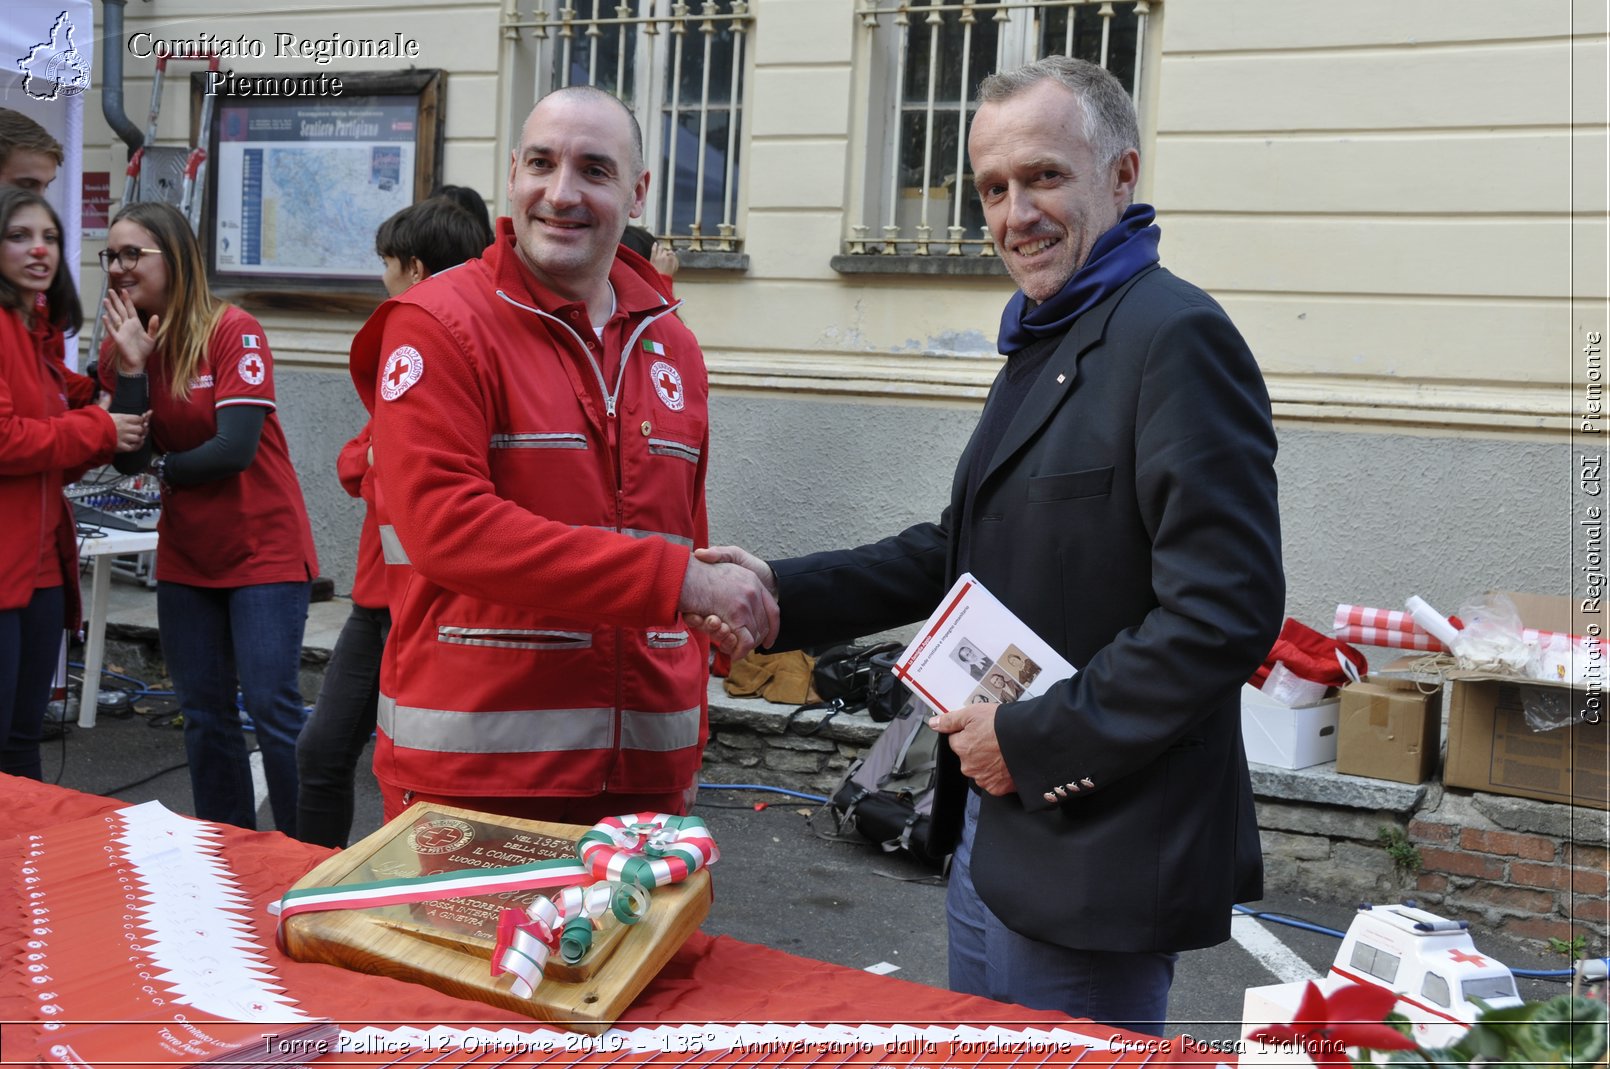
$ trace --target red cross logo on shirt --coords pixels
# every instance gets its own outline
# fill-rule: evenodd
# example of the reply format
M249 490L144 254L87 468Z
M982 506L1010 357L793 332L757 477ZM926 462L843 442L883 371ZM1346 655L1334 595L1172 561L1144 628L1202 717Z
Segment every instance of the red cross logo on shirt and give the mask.
M682 379L676 368L667 361L659 360L654 362L649 371L651 381L661 401L672 411L681 411L685 404Z
M394 387L398 386L405 377L412 365L405 359L400 359L394 365L387 377L388 382Z
M248 353L238 362L237 370L243 381L252 386L260 385L265 381L266 373L266 367L262 358L254 353Z
M1449 952L1450 958L1455 962L1472 964L1478 967L1485 967L1487 963L1482 955L1476 954L1468 954L1460 949L1454 949Z

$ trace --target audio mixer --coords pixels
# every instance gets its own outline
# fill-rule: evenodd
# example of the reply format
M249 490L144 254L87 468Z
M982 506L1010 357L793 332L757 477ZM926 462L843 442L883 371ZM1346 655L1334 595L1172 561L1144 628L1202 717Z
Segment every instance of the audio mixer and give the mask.
M160 515L160 488L156 479L144 475L116 478L113 482L95 478L100 472L93 472L84 480L65 489L66 495L74 507L75 519L78 524L118 530L147 531L156 529Z

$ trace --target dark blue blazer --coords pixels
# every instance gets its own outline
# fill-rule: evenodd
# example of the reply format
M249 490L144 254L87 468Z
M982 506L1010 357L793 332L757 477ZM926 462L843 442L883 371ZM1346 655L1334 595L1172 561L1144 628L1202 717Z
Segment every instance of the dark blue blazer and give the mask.
M783 625L777 648L839 641L924 619L956 578L958 541L950 525L964 514L971 572L1080 671L1041 697L1001 706L995 725L1016 794L983 798L972 875L981 897L1009 928L1042 941L1083 949L1178 952L1227 939L1232 903L1261 898L1262 856L1239 724L1239 688L1269 652L1283 620L1284 589L1271 410L1258 365L1236 329L1213 298L1161 268L1152 266L1079 318L1053 354L996 449L969 510L961 506L976 439L960 457L949 506L940 518L870 545L775 562ZM954 842L968 785L955 757L944 747L934 819L938 842Z

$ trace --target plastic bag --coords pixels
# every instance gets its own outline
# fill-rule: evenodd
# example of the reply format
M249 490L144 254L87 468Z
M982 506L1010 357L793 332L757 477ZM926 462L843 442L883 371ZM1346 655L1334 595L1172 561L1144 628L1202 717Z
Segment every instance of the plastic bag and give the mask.
M1491 593L1483 596L1478 602L1462 607L1458 614L1464 624L1453 645L1453 651L1461 669L1500 672L1535 677L1536 647L1527 643L1523 636L1524 627L1517 609L1509 598L1503 594Z
M1453 651L1462 669L1504 672L1536 679L1545 678L1542 661L1543 653L1536 640L1528 642L1524 636L1524 625L1512 601L1503 594L1486 594L1478 603L1460 609L1465 626L1454 643ZM1573 723L1570 692L1546 687L1524 686L1520 688L1524 718L1533 732L1550 731Z

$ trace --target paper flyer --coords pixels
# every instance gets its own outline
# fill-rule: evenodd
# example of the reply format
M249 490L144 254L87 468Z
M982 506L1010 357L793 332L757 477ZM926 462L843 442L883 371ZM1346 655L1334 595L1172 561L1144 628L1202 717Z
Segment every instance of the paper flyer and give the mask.
M1043 694L1052 684L1075 675L1076 670L993 595L970 573L962 574L895 663L895 675L922 700L940 712L950 712L972 703L1007 703Z

